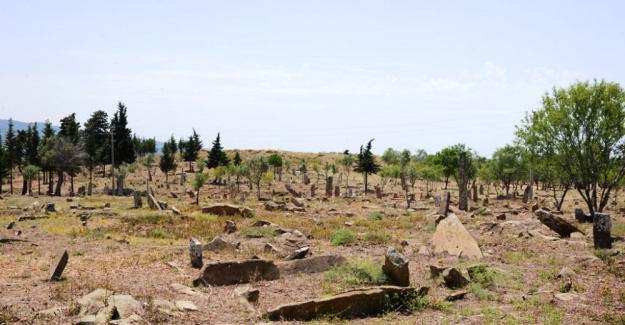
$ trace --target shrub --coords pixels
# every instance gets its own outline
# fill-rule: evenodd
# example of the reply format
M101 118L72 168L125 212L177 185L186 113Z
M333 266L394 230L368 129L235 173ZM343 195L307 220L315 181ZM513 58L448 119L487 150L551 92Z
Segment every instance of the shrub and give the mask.
M331 236L331 243L336 246L341 246L353 243L356 241L356 237L354 233L351 231L346 229L342 229L334 232Z

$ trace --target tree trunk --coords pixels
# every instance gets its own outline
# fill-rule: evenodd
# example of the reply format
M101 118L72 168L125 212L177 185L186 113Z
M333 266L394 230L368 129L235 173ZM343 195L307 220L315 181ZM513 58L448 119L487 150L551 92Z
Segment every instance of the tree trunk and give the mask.
M49 179L48 184L48 191L47 195L51 196L54 195L53 186L53 175L52 171L49 171L48 174Z
M56 196L61 196L61 192L63 181L63 173L62 171L58 171L57 174L57 179L58 177L56 188L53 195Z
M74 176L72 175L70 175L70 196L75 196L74 185Z
M365 195L366 195L368 187L368 174L366 173L364 173L364 179L365 191Z
M89 168L90 173L89 178L88 190L87 195L90 196L92 195L92 187L93 181L92 183L93 177L93 166L91 166L90 170Z

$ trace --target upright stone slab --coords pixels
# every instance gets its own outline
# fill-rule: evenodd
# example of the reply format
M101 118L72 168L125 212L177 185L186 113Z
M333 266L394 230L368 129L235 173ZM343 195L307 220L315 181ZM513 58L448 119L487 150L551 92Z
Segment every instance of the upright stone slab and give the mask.
M333 184L333 178L332 176L328 176L326 180L326 196L330 197L332 196Z
M479 259L483 257L483 255L475 239L466 229L455 214L450 214L448 217L440 221L432 238L432 243L434 247L434 253L439 254L445 252L451 255L462 257L466 257L470 259Z
M449 208L450 202L450 192L446 192L440 204L438 213L441 215L447 216Z
M339 197L340 195L340 188L339 186L335 186L334 191L334 193L335 197Z
M595 249L612 249L611 236L611 218L609 214L595 212L593 224L593 228L594 246Z
M66 249L60 257L56 260L51 269L51 272L49 278L50 281L59 281L65 268L68 262L68 260L69 256L67 251Z
M310 197L314 198L315 196L316 185L314 184L312 184L310 188Z
M479 195L484 195L484 188L482 184L480 184L479 189Z
M523 203L528 203L530 198L531 186L527 185L529 186L526 186L522 200Z
M142 208L143 204L141 194L142 193L138 191L134 191L133 193L134 201L134 207L137 208Z
M303 176L303 181L304 185L306 185L310 184L310 179L306 173L304 173Z
M380 187L378 186L374 186L375 191L376 195L377 200L382 198L382 191Z
M191 237L189 246L190 252L190 259L192 267L197 268L199 269L203 267L202 250L202 246L200 241L194 238L192 238Z
M467 168L468 170L466 152L460 152L459 163L459 209L462 211L468 211L468 197L467 193L468 189L467 190L468 181Z
M594 221L592 216L588 215L585 214L582 208L576 208L575 211L575 216L576 220L580 223L584 223L587 222L589 223Z
M353 196L353 190L350 186L350 188L348 188L348 191L347 196L350 198L354 197Z
M442 199L441 196L438 195L434 197L434 199L435 207L440 208Z
M392 281L396 285L404 287L408 287L410 285L408 263L409 265L409 260L405 257L392 246L390 248L389 246L385 255L385 263L383 267L383 271Z
M478 200L478 190L476 185L475 184L472 188L472 193L473 195L472 200L475 202L479 201Z

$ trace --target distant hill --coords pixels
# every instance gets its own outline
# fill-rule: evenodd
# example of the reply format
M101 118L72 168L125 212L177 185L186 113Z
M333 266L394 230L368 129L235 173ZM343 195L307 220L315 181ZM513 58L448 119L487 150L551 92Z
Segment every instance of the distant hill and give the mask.
M27 130L28 126L33 123L36 123L39 131L42 132L45 126L45 122L25 122L13 120L13 127L15 131L22 130ZM2 135L3 140L6 133L8 129L9 121L8 119L0 119L0 135ZM161 151L164 143L160 141L156 141L157 154L159 154ZM59 131L60 127L56 125L52 125L52 128L57 132Z

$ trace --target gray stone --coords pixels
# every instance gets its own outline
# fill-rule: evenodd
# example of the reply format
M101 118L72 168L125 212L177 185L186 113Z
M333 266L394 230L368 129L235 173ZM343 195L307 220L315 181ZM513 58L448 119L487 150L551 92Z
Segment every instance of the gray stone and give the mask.
M202 245L200 241L194 238L192 238L191 237L189 246L190 254L190 260L192 267L197 268L202 268L203 264L202 253Z
M459 176L458 180L459 192L459 209L462 211L468 211L468 197L469 195L467 187L468 183L468 176L467 172L468 168L467 161L467 153L464 151L459 154Z
M301 248L296 250L287 256L286 259L289 260L301 259L306 257L310 251L310 248L307 246Z
M430 256L431 254L429 250L426 246L420 246L419 250L417 254L419 255L426 256Z
M247 283L251 281L268 281L280 279L280 271L272 260L249 260L229 262L217 262L205 265L201 272L201 278L194 280L194 285L206 284L213 285L229 285L241 283Z
M552 230L557 233L562 237L570 238L570 234L574 232L579 232L583 234L583 232L565 220L545 210L540 209L533 212L543 224Z
M264 253L273 254L275 254L279 256L284 256L284 255L283 251L274 245L267 243L266 243L264 247Z
M415 288L411 288L388 286L382 286L371 288L354 290L349 292L326 298L315 299L298 303L292 303L279 306L268 311L263 316L271 320L311 320L323 315L331 315L335 317L357 317L380 313L394 303L400 303L409 297L413 297L418 294Z
M330 197L332 196L333 182L333 178L332 176L328 176L326 180L326 196Z
M187 311L196 311L200 310L198 308L193 302L184 300L180 300L175 302L175 306L180 310Z
M54 203L47 203L45 206L45 211L48 212L57 212L56 208Z
M59 281L65 268L68 262L69 255L68 254L66 249L57 259L55 263L53 264L54 268L51 268L51 272L49 276L49 280L52 281Z
M587 222L589 223L593 222L593 217L584 213L583 209L579 208L576 208L575 211L575 217L576 219L579 223L583 223Z
M609 214L596 212L594 216L593 229L594 249L612 249L611 230L611 218Z
M439 265L430 265L430 273L432 278L437 278L443 274L443 273L446 269L446 267Z
M385 255L385 263L383 267L383 271L391 280L395 285L402 286L406 287L410 285L410 274L408 268L409 260L405 257L392 246L390 248L389 246Z
M443 278L446 285L451 288L460 288L466 286L470 282L467 278L463 276L461 272L454 268L447 268L443 273Z
M143 206L142 198L141 193L140 191L134 191L133 193L134 203L134 207L137 208L142 208Z
M213 214L219 216L237 216L237 215L245 217L251 217L254 215L254 211L252 209L245 207L234 206L234 205L223 204L221 205L215 205L208 207L202 208L202 213Z
M468 291L464 290L459 290L461 291L456 291L452 293L445 297L445 301L455 301L463 299L468 293Z
M450 193L451 192L446 192L443 197L440 205L439 208L438 214L446 217L448 214L450 203L451 198Z
M170 284L170 288L179 293L180 293L192 296L203 296L203 294L202 293L187 286L181 284L175 283Z
M287 262L280 262L277 264L281 275L288 275L304 273L310 274L313 273L318 273L327 271L333 267L341 265L346 262L345 257L333 255L324 255L322 256L314 256L309 258L289 261Z
M455 214L451 214L446 218L444 220L440 221L432 238L432 242L434 247L434 254L439 254L445 252L452 255L460 257L466 257L470 259L479 259L483 257L483 255L475 239L465 228Z
M303 199L299 198L292 198L291 201L295 206L300 207L305 207L305 201Z
M231 250L235 250L238 248L238 244L234 244L226 241L220 237L215 237L211 242L205 245L204 244L203 250L212 251Z
M557 276L559 278L569 277L573 277L576 275L574 271L571 269L567 267L565 267L561 269Z

